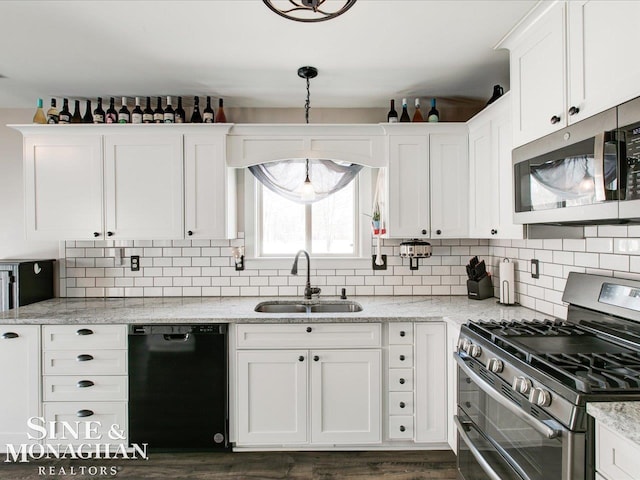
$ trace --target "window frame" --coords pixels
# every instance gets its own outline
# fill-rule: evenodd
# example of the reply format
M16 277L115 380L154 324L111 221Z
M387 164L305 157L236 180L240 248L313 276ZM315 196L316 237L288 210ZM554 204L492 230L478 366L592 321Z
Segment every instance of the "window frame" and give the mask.
M354 234L354 254L312 254L316 268L371 268L371 243L370 213L372 206L372 188L373 168L365 166L358 174L356 178L357 185L354 202L355 211ZM250 260L249 264L255 265L259 268L290 268L290 262L296 252L292 252L288 255L262 255L260 244L262 210L261 193L262 184L246 169L242 169L244 192L242 196L244 203L244 223L245 257ZM312 221L310 215L306 217L308 224ZM310 231L310 224L304 230Z

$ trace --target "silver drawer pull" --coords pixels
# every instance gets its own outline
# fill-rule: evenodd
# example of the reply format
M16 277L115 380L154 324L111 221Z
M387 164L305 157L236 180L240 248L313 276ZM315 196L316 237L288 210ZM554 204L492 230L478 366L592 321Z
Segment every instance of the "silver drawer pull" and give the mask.
M77 382L77 388L86 388L91 387L95 385L94 382L93 382L89 380L82 380Z
M84 409L83 410L79 410L76 415L81 418L88 417L94 415L94 413L92 410Z
M84 328L82 329L77 330L76 334L80 336L83 336L90 335L94 334L93 330Z
M95 358L91 355L87 354L80 354L82 355L78 355L76 359L77 359L78 362L82 362L89 361L93 360Z
M2 335L3 340L4 339L11 339L18 338L19 336L17 333L13 332L7 332Z

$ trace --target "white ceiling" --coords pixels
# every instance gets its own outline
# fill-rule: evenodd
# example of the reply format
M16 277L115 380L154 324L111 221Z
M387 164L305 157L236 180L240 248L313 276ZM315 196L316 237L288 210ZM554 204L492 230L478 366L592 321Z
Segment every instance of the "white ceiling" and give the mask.
M223 96L227 106L264 107L296 107L304 105L305 85L296 72L301 65L317 66L320 75L310 83L312 107L387 107L389 98L412 97L463 97L489 99L494 84L508 85L508 51L493 51L493 47L537 1L533 0L359 0L353 8L337 19L311 24L295 22L279 17L258 0L148 1L102 0L98 1L0 1L0 76L0 107L32 107L38 97L94 98L98 96L193 95Z

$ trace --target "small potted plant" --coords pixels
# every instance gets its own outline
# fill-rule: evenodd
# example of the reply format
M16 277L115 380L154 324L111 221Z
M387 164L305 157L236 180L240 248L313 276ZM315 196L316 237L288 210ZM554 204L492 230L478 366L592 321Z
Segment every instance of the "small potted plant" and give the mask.
M374 234L378 234L380 230L380 214L379 205L380 204L376 203L372 216L372 227L374 231Z

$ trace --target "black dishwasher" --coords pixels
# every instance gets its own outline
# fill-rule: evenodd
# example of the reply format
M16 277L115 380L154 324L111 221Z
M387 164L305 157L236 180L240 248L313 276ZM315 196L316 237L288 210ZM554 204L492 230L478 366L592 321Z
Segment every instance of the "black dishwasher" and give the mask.
M227 324L210 324L206 325L129 325L129 439L131 443L147 443L150 451L199 450L229 450L228 433Z

